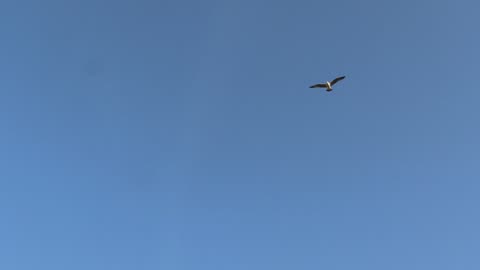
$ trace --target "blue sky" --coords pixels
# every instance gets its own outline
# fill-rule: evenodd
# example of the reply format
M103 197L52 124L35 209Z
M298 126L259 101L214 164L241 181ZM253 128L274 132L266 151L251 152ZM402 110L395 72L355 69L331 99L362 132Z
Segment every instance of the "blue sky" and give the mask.
M477 74L480 69L478 2L467 1L258 1L145 1L4 1L0 6L1 33L0 128L0 269L181 269L300 269L479 269L480 185L480 138ZM331 93L307 87L339 75L348 76Z

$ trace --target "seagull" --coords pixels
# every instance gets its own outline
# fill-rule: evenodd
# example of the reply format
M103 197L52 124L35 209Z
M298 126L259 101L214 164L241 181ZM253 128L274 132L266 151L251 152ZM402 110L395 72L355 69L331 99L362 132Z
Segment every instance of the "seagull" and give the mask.
M312 88L328 88L325 90L329 92L333 90L332 86L339 81L344 79L345 77L346 76L341 76L336 78L330 82L328 80L326 83L316 84L309 87Z

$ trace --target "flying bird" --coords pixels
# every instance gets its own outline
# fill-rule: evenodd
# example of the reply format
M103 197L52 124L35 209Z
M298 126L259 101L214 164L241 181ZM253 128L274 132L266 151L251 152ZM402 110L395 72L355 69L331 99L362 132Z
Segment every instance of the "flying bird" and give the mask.
M312 88L326 88L326 91L331 91L333 90L332 86L339 81L344 79L345 77L346 76L341 76L336 78L330 82L328 80L326 83L316 84L309 87Z

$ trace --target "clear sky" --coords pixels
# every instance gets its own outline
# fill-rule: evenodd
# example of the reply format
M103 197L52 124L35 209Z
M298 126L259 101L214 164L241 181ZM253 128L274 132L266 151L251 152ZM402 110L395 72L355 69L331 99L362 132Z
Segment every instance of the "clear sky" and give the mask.
M375 0L299 1L247 0L238 1L150 0L125 1L101 0L61 1L7 0L0 3L0 109L0 268L12 270L43 269L53 270L158 269L187 270L237 269L316 270L479 269L480 229L480 125L480 94L477 81L480 68L479 1ZM331 93L307 87L340 75L348 76Z

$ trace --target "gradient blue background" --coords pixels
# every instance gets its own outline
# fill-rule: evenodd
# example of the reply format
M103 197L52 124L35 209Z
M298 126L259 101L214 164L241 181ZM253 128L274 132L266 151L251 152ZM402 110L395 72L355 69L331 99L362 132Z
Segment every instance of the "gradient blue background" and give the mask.
M480 269L480 239L480 143L478 74L480 69L479 1L382 1L378 0L294 1L253 0L231 1L112 1L27 1L3 1L0 5L0 109L0 269L20 269L176 269L180 270L215 269L371 269ZM331 94L307 86L339 76L348 76Z

